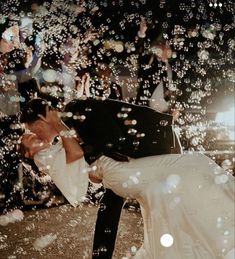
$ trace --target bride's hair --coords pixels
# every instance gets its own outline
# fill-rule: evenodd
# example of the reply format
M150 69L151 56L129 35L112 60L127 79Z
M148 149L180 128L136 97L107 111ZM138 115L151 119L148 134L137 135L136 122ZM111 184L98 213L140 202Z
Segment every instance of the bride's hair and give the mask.
M41 98L35 98L37 99L33 99L28 102L23 110L20 118L20 122L23 123L32 123L38 120L39 118L38 114L39 115L46 116L46 107L51 106L47 101Z

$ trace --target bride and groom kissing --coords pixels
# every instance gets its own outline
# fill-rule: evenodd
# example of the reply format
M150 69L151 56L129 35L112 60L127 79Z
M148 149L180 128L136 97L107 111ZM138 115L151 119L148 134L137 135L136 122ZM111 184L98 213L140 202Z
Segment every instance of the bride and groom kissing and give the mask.
M41 169L46 171L71 204L84 195L86 191L89 176L92 181L102 181L106 190L101 202L103 206L98 212L93 245L93 258L112 258L120 215L125 198L129 197L137 199L140 205L144 223L144 242L134 258L164 259L173 258L188 258L192 259L219 258L232 259L234 254L234 217L233 213L234 191L234 179L207 157L200 154L180 154L180 144L172 129L172 116L165 114L159 113L147 107L134 105L123 102L111 100L98 101L93 99L81 100L75 100L67 105L59 118L58 112L52 109L44 99L34 99L27 104L21 115L21 121L33 134L24 135L20 144L24 146L24 155L34 157L35 162ZM161 237L165 234L170 234L174 241L170 247L164 246L161 242ZM223 230L228 231L229 235L224 236L221 229L217 228L216 224L218 217L223 218ZM219 175L227 176L227 180L222 184L215 184L214 178ZM60 134L60 140L52 146L51 144L54 138Z

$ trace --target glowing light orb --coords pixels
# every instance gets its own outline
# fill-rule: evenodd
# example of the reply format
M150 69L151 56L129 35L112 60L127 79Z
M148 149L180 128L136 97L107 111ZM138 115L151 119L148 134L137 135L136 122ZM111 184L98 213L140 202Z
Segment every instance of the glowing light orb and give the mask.
M169 234L165 234L161 236L160 241L161 245L165 247L171 247L173 245L174 241L173 237Z

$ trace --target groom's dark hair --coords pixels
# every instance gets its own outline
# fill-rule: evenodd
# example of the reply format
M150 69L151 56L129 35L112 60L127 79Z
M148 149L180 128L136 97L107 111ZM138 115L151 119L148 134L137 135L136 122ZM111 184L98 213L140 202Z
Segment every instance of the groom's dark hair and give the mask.
M50 106L50 104L45 100L41 98L37 98L29 101L24 108L20 117L20 122L23 123L32 123L39 119L39 116L37 115L43 115L45 118L46 114L46 107Z

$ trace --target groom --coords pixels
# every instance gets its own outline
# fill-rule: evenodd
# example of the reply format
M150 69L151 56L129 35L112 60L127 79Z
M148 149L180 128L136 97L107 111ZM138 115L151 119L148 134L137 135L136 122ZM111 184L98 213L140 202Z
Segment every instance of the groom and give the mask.
M179 153L179 149L177 150L180 146L172 130L172 118L170 115L159 113L145 106L139 106L119 101L109 99L103 100L87 99L85 100L74 100L65 107L62 118L67 126L76 130L83 143L84 153L87 161L91 163L100 156L104 154L118 160L126 160L127 156L135 158L160 154L173 153ZM93 258L108 259L112 258L120 215L124 200L115 194L107 188L101 202L102 205L98 212L93 245ZM49 139L50 125L45 124L38 115L46 116L46 108L48 104L44 99L34 99L29 102L24 109L21 116L21 122L26 124L27 128L36 134L42 139Z

